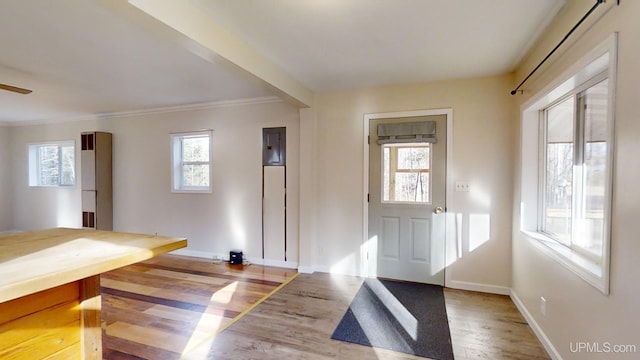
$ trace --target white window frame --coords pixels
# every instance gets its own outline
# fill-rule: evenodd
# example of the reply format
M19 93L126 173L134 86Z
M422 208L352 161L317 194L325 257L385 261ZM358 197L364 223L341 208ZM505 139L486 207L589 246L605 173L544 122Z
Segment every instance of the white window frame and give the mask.
M557 79L521 107L521 190L520 231L537 247L606 295L609 293L610 245L611 225L611 204L612 194L614 139L613 135L614 125L617 49L617 34L613 34L611 37L584 56ZM544 183L544 142L539 138L543 135L545 118L543 110L572 93L577 93L605 78L608 79L607 162L604 220L604 233L602 257L589 256L578 249L574 249L552 238L542 230L542 187L539 185ZM603 56L608 54L608 62Z
M172 192L175 193L212 193L212 182L213 177L212 164L213 149L212 144L212 130L202 130L204 131L183 132L170 134L171 140L171 156ZM203 162L184 162L182 159L182 142L184 139L191 137L209 137L209 161ZM185 165L209 165L209 182L208 186L185 186L182 184L183 174L182 172Z
M28 172L29 187L35 188L39 187L46 188L75 188L77 182L76 161L76 155L75 140L67 140L63 141L51 141L27 144L29 174ZM41 165L39 157L39 149L46 146L56 146L59 150L58 152L60 156L60 148L71 146L74 154L73 167L74 179L72 184L63 184L59 182L63 178L60 176L58 183L53 185L47 184L43 184L40 182L41 176Z
M391 170L389 175L394 174L397 172L412 173L425 173L429 174L427 187L428 197L428 201L424 202L411 201L389 200L384 200L385 187L384 180L384 171L381 171L381 178L380 182L381 186L380 191L380 197L383 204L409 205L422 206L432 205L432 189L431 166L433 160L432 157L433 155L431 143L408 143L396 144L390 143L382 145L382 151L384 152L385 147L396 147L396 155L399 148L406 147L410 147L429 146L428 168L424 169L416 169L412 170L408 169L402 169L396 168L395 170ZM384 156L381 156L381 169L385 169Z

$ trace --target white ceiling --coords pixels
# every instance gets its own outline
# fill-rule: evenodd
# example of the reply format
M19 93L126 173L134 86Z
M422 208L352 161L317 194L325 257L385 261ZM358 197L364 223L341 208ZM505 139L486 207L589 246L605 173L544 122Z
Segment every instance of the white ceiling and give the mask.
M494 75L512 71L540 33L563 4L563 0L197 0L190 1L208 15L211 21L231 32L311 91L319 91ZM32 94L22 95L0 90L0 123L73 119L87 116L193 104L222 102L278 95L269 84L245 73L231 63L198 57L189 42L167 26L134 9L123 0L3 0L0 4L0 83L32 89Z

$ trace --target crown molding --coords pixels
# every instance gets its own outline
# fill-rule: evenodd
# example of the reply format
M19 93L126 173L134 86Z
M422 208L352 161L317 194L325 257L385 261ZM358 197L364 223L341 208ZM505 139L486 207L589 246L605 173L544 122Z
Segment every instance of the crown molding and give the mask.
M203 110L218 108L242 106L271 103L282 102L281 98L273 96L265 97L231 100L218 101L206 103L201 103L162 107L130 111L106 113L101 113L94 116L101 119L126 117L155 114L169 113L186 111Z
M0 122L0 126L10 126L14 127L74 122L117 118L150 115L188 111L203 110L230 107L244 106L282 102L281 98L273 96L262 97L232 100L217 101L204 103L200 103L171 106L119 112L100 113L68 117L34 120L10 122Z

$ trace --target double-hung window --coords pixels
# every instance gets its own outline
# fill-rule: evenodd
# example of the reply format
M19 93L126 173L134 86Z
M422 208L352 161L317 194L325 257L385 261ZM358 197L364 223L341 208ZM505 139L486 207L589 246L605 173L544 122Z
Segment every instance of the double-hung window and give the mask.
M75 185L75 146L74 141L58 141L54 142L32 144L28 144L29 171L29 186L34 187L69 187Z
M202 192L207 193L211 192L211 131L198 131L200 132L173 134L171 135L172 153L172 190L175 192Z
M558 260L604 293L608 292L609 261L613 160L613 138L616 36L586 55L561 82L536 97L525 107L522 116L521 228L530 238L535 239Z

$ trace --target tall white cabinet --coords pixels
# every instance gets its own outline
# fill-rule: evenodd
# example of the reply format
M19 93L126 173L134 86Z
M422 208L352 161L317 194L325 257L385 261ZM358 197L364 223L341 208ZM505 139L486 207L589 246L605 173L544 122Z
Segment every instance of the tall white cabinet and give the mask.
M81 156L82 210L82 224L83 228L102 230L113 230L112 163L112 134L105 132L83 132L81 135Z

